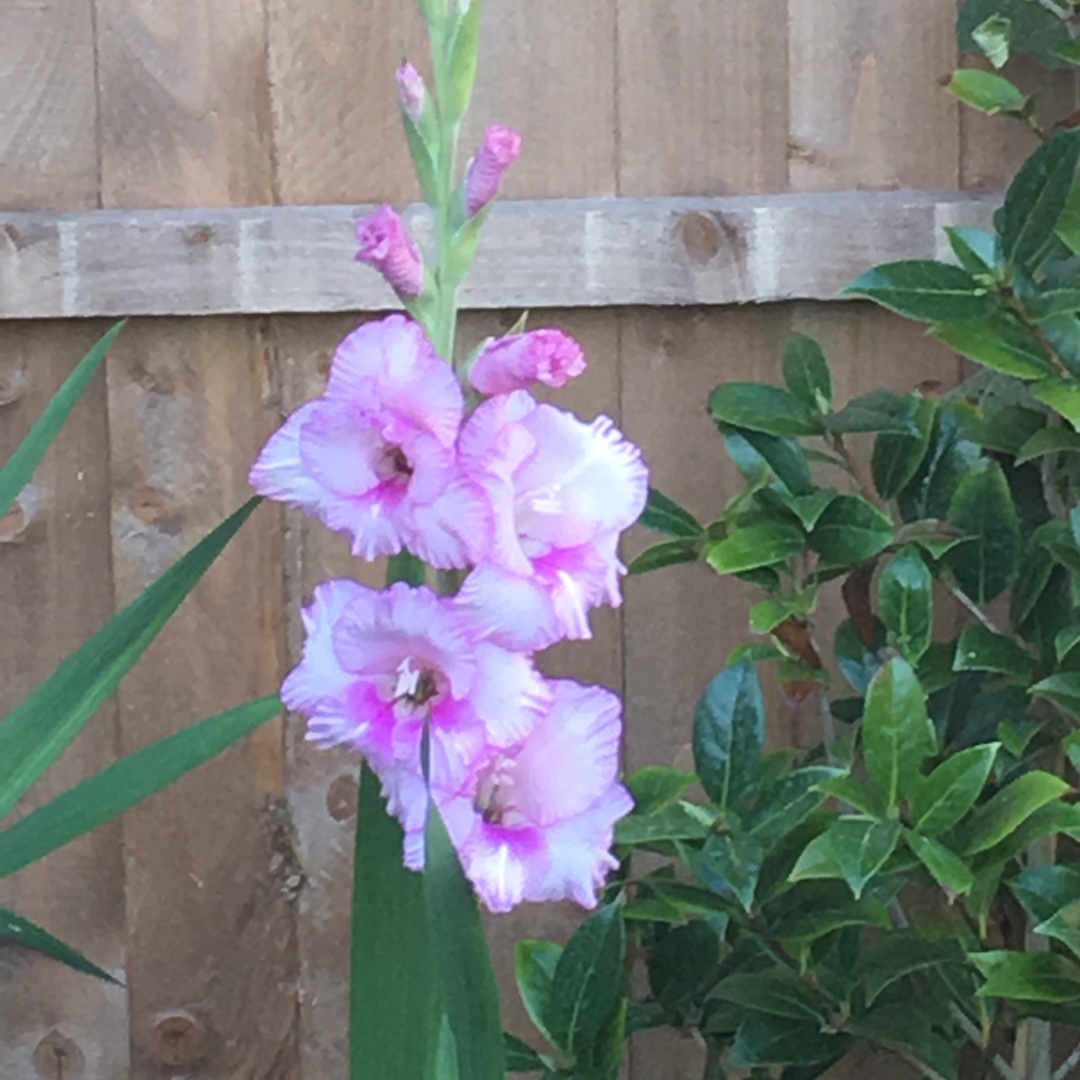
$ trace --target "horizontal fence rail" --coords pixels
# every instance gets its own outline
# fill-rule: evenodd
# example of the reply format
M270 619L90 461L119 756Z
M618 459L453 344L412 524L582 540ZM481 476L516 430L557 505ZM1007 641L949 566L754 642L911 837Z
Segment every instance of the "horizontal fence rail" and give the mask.
M843 284L874 263L946 255L944 225L987 226L1001 195L906 190L708 198L609 198L502 202L494 210L463 297L465 306L477 309L714 305L833 299ZM85 211L69 213L0 213L0 319L147 315L196 315L390 310L401 306L377 273L354 262L353 220L371 208L343 206L283 206L224 209ZM431 227L421 207L407 213L417 238L426 242Z

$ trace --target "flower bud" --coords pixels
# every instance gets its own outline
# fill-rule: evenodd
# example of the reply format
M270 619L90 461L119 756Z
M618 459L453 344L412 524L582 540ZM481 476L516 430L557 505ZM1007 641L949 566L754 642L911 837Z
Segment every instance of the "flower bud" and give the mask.
M369 265L380 271L389 284L402 296L416 296L421 293L424 282L424 271L420 253L409 235L401 218L390 206L383 206L371 215L356 222L356 237L359 249L355 260Z
M414 124L418 123L423 113L426 97L426 92L422 76L411 63L406 62L396 70L396 77L399 93L399 100L403 111Z
M468 215L473 216L493 199L498 192L504 174L519 156L521 149L521 138L514 130L502 125L493 125L486 130L481 147L469 164L465 180L465 196Z
M541 329L492 341L483 349L472 367L469 378L473 388L482 393L492 395L530 388L536 382L556 388L564 386L568 380L581 374L587 368L582 348L573 338L556 329Z

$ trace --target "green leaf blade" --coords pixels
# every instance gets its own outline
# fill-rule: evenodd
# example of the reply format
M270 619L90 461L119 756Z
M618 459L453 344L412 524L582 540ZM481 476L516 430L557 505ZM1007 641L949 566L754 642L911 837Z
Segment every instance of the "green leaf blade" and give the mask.
M36 924L12 911L0 907L0 944L9 943L44 955L72 969L118 986L123 985L120 981L77 951Z

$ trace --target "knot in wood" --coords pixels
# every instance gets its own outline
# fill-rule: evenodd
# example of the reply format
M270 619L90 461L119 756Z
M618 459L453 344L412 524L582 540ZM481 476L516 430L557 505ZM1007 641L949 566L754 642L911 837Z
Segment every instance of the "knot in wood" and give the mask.
M85 1057L77 1043L58 1030L54 1029L41 1039L34 1051L33 1060L37 1072L48 1080L77 1080L85 1074Z
M162 1017L156 1024L150 1037L150 1052L159 1063L171 1066L190 1066L204 1057L206 1050L206 1032L202 1024L188 1012L178 1011Z

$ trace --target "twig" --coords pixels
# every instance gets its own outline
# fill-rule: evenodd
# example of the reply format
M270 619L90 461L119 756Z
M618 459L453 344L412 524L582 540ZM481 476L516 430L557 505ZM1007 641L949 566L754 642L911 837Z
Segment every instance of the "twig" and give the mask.
M950 593L987 629L996 634L1000 633L996 626L985 614L974 601L967 596L959 586L950 586Z
M999 1055L990 1051L983 1042L982 1034L979 1029L955 1002L950 1007L952 1015L969 1039L983 1054L1005 1080L1024 1080L1008 1062Z
M1078 1043L1069 1056L1053 1074L1052 1080L1065 1080L1076 1066L1080 1063L1080 1043Z

